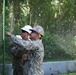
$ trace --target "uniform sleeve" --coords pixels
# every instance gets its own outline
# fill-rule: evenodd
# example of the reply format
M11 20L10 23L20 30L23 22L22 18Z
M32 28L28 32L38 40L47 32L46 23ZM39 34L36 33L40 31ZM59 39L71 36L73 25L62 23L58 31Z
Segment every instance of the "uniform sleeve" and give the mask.
M13 35L11 35L11 40L15 43L21 46L27 50L35 50L39 49L38 45L36 41L26 40L20 39Z
M10 53L14 56L16 56L18 54L17 47L15 46L11 48Z

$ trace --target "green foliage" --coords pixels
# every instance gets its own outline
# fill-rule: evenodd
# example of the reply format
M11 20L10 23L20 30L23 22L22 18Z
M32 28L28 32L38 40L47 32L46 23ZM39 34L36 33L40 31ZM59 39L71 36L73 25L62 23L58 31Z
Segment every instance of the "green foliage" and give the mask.
M43 39L43 42L45 50L45 55L44 60L60 60L58 59L63 60L72 60L73 59L73 55L70 55L75 53L73 53L71 52L73 51L69 51L69 49L68 51L67 44L66 43L68 43L70 42L66 41L67 42L65 43L64 44L64 39L60 38L59 37L59 36L54 35L56 34L53 34L49 35L51 34L47 31L46 30L45 35ZM71 45L74 45L73 44L69 45L70 46L72 47L69 48L70 50L70 48L74 49L74 50L73 52L76 50L75 49L76 48L71 48L73 47Z
M29 24L33 26L38 24L42 26L43 26L43 27L45 31L45 36L43 37L43 41L45 49L45 55L44 59L47 60L58 60L75 59L76 57L76 49L75 51L76 47L76 0L32 0L34 1L30 0L7 0L6 3L6 23L5 30L8 31L9 31L15 34L20 34L20 29L25 25ZM14 45L10 42L9 38L6 37L6 51L6 56L9 57L10 57L10 54L8 54L7 53L9 53L8 50ZM0 11L1 9L0 14L0 26L1 30L0 31L2 31L2 2L0 2ZM0 43L1 41L0 48L0 59L2 56L3 45L2 40L2 32L0 32L0 38L1 36Z

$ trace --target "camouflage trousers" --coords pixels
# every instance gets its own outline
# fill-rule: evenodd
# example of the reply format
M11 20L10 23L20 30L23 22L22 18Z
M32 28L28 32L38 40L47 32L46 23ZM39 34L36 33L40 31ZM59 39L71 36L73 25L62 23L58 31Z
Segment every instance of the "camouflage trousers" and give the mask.
M17 69L19 68L15 68L13 72L13 75L23 75L23 70L21 68Z
M28 75L26 74L25 74L24 70L21 68L15 68L13 71L13 75Z
M22 61L18 59L16 60L15 61L12 66L13 68L13 75L28 75L28 74L29 64L28 66L29 62L30 61L23 61L22 63ZM18 60L18 61L17 62L17 60Z

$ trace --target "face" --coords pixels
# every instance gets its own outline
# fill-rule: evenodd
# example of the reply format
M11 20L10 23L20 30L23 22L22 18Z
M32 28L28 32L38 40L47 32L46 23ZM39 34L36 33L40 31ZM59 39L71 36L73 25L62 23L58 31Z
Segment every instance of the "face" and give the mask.
M22 39L28 39L29 33L23 30L22 29L21 34Z
M35 40L38 36L38 34L36 32L32 31L30 37L30 39Z

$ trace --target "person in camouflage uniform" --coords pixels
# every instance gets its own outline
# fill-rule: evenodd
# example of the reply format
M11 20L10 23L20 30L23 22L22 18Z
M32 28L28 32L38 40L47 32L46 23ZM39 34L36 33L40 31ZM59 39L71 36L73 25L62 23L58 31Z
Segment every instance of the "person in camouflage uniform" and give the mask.
M28 63L28 59L26 58L28 58L27 54L28 56L28 51L27 50L23 50L25 49L17 44L15 44L15 45L10 51L10 52L13 56L13 61L12 65L14 70L13 73L13 75L27 75L27 70L26 72L27 68L24 73L24 64L26 65L25 68L27 65L26 64ZM21 27L21 31L22 31L20 36L17 35L17 36L19 39L23 39L27 41L28 39L29 41L28 37L29 39L29 34L32 32L28 29L32 29L32 27L28 25L24 26L22 29ZM25 57L23 59L22 56L25 55Z
M44 47L42 43L42 40L41 39L44 34L44 31L42 27L40 26L36 26L34 27L32 28L34 29L31 29L32 32L30 36L31 40L26 40L28 41L20 39L19 39L14 36L14 35L9 32L5 33L9 36L10 36L12 41L20 46L21 46L25 49L24 50L30 51L28 53L28 57L29 61L28 64L30 64L26 67L28 68L24 68L29 70L27 70L28 74L26 75L44 75L42 68L42 66L44 55ZM24 64L24 66L25 66L25 65Z

